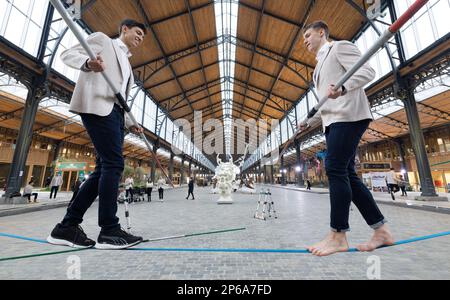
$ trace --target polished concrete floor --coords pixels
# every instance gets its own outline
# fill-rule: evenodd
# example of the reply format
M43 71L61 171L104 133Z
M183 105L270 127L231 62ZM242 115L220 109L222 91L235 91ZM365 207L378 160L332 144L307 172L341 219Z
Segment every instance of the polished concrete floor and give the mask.
M76 274L82 279L231 279L266 280L307 279L450 279L450 235L438 238L379 250L372 253L343 253L320 258L308 254L270 253L187 252L175 251L109 251L91 250L0 262L0 279L72 279L74 262L77 262ZM209 188L196 188L196 200L186 200L187 189L167 190L164 202L134 203L130 209L133 232L148 238L154 238L240 228L244 230L159 241L141 244L140 248L178 248L227 249L231 248L260 249L300 249L323 238L329 230L329 195L276 188L272 188L272 195L279 219L259 220L253 218L259 195L233 194L234 205L216 205L217 195L210 194ZM450 215L385 205L380 204L380 208L388 220L396 239L400 240L450 230ZM0 232L41 239L45 239L53 227L64 216L65 208L48 210L0 218ZM0 236L0 259L4 258L64 250L68 248L54 246ZM371 231L355 207L350 216L352 230L348 235L351 248L370 237ZM98 204L94 203L86 215L82 225L89 237L96 239L99 231L97 224ZM122 226L126 225L123 205L119 205Z

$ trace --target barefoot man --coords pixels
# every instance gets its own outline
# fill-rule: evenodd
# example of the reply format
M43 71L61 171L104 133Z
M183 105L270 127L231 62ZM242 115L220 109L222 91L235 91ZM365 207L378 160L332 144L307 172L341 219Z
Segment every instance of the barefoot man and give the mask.
M327 95L329 99L322 107L313 119L309 119L307 127L318 123L321 117L326 139L327 149L327 155L325 165L327 175L329 180L331 209L331 231L324 240L307 248L312 254L319 256L325 256L340 252L344 252L349 249L346 234L349 229L349 211L352 200L369 226L374 230L374 234L368 242L357 246L359 251L372 251L382 245L391 245L394 241L384 218L370 192L358 177L355 171L355 156L358 145L362 136L373 119L370 109L368 100L363 87L375 78L375 71L366 63L345 83L343 88L337 91L333 90L334 84L361 58L361 53L355 45L347 41L329 42L329 29L326 23L322 21L317 21L305 27L304 34L304 43L309 51L315 54L318 62L313 77L315 85L321 98ZM304 129L305 125L299 128Z

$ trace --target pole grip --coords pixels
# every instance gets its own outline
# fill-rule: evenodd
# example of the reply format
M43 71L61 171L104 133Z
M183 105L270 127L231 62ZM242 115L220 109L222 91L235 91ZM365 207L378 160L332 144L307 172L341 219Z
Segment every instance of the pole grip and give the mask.
M126 101L122 95L121 93L119 93L115 94L116 97L123 109L128 113L132 112L131 111L131 109L128 105ZM136 122L132 121L134 122L132 123L138 123Z

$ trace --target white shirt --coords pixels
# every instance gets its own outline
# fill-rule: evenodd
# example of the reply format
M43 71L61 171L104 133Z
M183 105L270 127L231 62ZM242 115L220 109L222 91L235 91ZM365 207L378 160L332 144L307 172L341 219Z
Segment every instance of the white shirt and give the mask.
M327 42L321 47L316 56L316 61L317 59L318 63L322 62L320 61L325 58L332 44L330 43L332 42Z
M393 171L391 171L386 174L386 180L388 184L397 184L395 172Z
M163 188L165 184L166 183L164 179L159 179L158 182L158 189Z
M132 188L134 183L134 180L131 178L127 178L125 181L125 189L127 190Z
M132 55L128 48L123 42L121 39L115 39L114 41L119 47L122 51L120 54L118 52L118 58L121 66L128 66L124 68L121 68L122 70L123 84L122 82L121 93L124 97L125 96L127 91L128 82L131 75L131 66L129 60L129 59Z
M53 187L54 186L60 186L62 183L62 177L60 176L57 176L53 177L53 178L50 185Z
M28 194L32 194L33 192L33 186L29 184L27 185L26 185L24 189L24 193L25 195Z
M323 61L326 57L332 45L332 43L331 42L327 42L321 47L316 56L317 64L318 67ZM318 72L314 72L314 82L317 86L317 80Z

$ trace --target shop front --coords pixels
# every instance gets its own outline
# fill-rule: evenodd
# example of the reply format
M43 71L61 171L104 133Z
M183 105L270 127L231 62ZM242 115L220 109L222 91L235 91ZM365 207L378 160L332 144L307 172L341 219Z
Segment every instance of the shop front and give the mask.
M92 166L85 162L58 162L56 166L55 173L60 173L63 178L63 183L61 187L60 186L60 191L70 191L72 186L73 186L77 179L83 180L85 177L94 171L95 166L96 165Z

